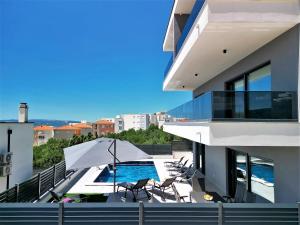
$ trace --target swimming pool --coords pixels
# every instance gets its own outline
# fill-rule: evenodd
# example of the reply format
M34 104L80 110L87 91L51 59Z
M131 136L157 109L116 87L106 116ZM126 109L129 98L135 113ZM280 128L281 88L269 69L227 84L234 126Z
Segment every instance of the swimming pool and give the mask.
M121 163L117 164L116 182L136 182L141 179L145 179L148 178L153 179L156 181L160 181L159 177L157 173L155 165L154 165L153 161L142 161L140 162L131 162ZM112 183L113 181L113 171L111 166L109 170L107 166L99 175L95 180L94 182L101 182Z

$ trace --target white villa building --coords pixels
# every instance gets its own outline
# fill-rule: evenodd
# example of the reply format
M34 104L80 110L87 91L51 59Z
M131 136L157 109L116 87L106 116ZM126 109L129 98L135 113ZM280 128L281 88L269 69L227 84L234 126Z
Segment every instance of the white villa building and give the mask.
M131 129L138 130L140 129L145 130L149 127L150 123L150 118L149 114L123 114L121 115L116 117L115 120L115 132L117 133Z
M224 195L234 196L237 185L243 185L252 196L251 202L274 202L283 203L300 201L300 104L298 100L300 91L300 78L299 73L300 63L300 2L295 0L278 1L274 0L265 1L243 0L175 0L169 20L164 39L163 50L172 54L170 61L166 69L163 85L163 91L190 91L194 94L192 100L168 112L175 122L166 122L163 127L164 131L193 141L194 165L215 187L218 192Z
M16 184L20 183L28 179L32 176L33 156L33 123L28 123L28 107L26 103L21 103L19 110L19 122L0 122L0 193L5 190L12 187Z

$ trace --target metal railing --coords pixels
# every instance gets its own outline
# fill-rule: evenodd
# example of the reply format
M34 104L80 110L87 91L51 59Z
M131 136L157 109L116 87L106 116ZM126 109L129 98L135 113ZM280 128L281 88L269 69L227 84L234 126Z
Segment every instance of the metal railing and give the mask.
M179 121L184 122L190 121L213 120L240 120L275 121L279 120L286 121L296 121L298 117L297 114L297 92L279 91L214 91L205 93L198 97L172 110L167 113L173 122Z
M97 224L114 225L118 224L127 225L173 225L177 224L190 225L194 224L227 225L253 224L266 225L299 225L300 221L300 204L259 204L253 203L249 204L227 203L198 204L174 203L159 204L138 202L140 203L79 203L65 204L61 203L35 204L22 203L0 204L0 225L37 224L62 225L81 224L87 225L92 224Z
M65 161L63 161L41 172L29 179L19 184L17 184L13 187L1 193L0 194L0 203L9 202L33 202L40 199L41 197L58 184L69 176L74 171L66 171Z

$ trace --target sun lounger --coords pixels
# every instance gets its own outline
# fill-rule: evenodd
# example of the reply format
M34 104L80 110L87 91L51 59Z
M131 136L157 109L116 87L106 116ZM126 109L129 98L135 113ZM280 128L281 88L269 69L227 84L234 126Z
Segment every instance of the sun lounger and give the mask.
M128 190L132 192L133 196L133 201L136 201L137 199L138 193L143 190L146 194L149 200L151 197L151 196L148 192L146 188L146 186L148 182L150 179L148 178L146 179L138 180L136 184L125 182L117 184L117 192L119 191L119 187L121 187L125 188L125 199L127 196L127 192ZM137 194L137 195L134 194L135 190Z
M182 162L184 158L185 157L181 157L178 161L170 161L164 162L164 163L166 167L179 166Z
M172 186L177 177L171 177L173 178L169 178L164 181L165 182L160 183L156 183L154 184L154 188L156 188L160 190L161 191L162 191L163 196L165 199L165 190L168 189L172 188Z

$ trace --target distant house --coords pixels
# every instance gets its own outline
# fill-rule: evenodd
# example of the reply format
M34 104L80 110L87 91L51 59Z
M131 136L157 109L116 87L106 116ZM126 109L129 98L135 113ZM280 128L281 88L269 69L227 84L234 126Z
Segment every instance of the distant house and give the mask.
M86 123L79 123L71 125L76 128L79 128L80 130L80 135L84 135L85 136L89 134L90 132L92 135L92 125L90 125Z
M101 120L97 121L97 122L93 124L93 134L96 135L101 136L106 135L110 133L114 133L115 129L115 127L114 129L115 125L114 122L113 122L106 120Z
M75 125L65 125L67 126L63 126L55 128L54 129L54 138L61 139L70 139L75 135L80 136L81 134L81 129L78 127L73 126Z
M40 126L34 127L34 144L35 146L39 146L39 145L47 143L49 139L54 137L54 127L52 126L42 125Z

